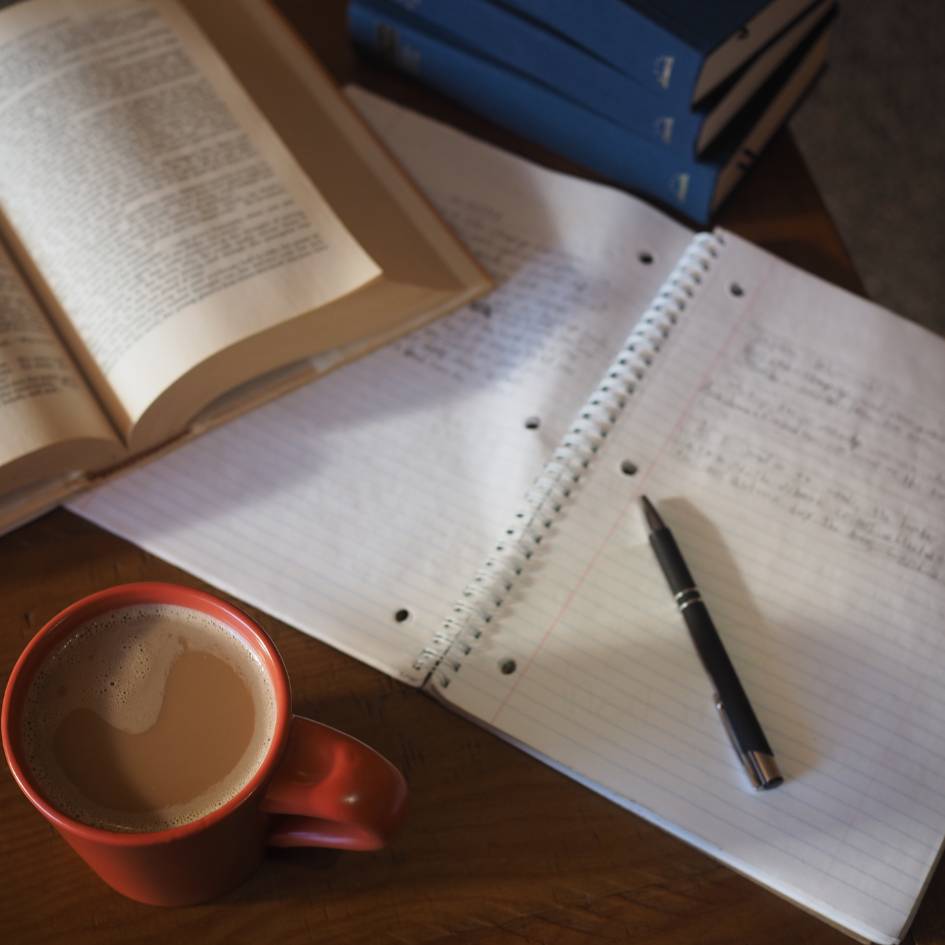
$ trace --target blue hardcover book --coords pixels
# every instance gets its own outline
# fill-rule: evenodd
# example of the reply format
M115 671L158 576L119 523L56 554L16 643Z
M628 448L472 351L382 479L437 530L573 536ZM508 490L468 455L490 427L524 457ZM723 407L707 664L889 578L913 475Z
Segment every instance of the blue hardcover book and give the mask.
M712 149L702 158L680 155L552 92L545 86L488 59L479 57L403 19L402 8L384 0L351 0L348 11L350 33L357 44L495 122L558 153L619 184L672 207L697 222L704 223L750 167L756 157L813 80L826 58L828 23L822 23L772 75Z
M811 0L498 0L502 5L515 10L552 29L657 92L662 92L676 110L698 103L719 86L811 5ZM397 0L410 8L417 0Z
M425 31L438 31L443 38L479 56L487 57L537 80L583 106L643 136L686 155L704 152L753 94L798 45L830 13L832 0L818 0L731 77L699 106L677 105L663 92L623 72L555 32L491 0L391 0L402 9L401 20Z

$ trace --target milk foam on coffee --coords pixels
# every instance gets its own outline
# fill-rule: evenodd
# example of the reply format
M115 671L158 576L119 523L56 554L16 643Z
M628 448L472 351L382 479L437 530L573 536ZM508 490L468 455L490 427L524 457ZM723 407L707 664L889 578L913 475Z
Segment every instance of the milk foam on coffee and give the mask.
M150 604L114 610L77 628L47 656L31 682L24 705L21 728L25 758L39 788L52 804L73 818L105 829L135 831L159 830L187 823L212 812L238 793L258 770L272 741L276 713L273 689L259 658L237 633L205 613L174 605Z

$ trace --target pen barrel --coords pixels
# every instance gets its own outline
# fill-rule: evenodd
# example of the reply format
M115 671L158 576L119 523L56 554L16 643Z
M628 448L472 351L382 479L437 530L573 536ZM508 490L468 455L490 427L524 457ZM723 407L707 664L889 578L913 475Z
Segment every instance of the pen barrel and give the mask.
M694 600L681 609L695 648L706 671L715 687L718 698L724 708L740 748L743 752L758 751L771 756L771 749L705 605L701 600Z
M689 630L691 638L702 663L714 686L740 750L744 752L759 751L771 755L771 750L712 620L672 533L665 527L652 531L649 537L651 545Z
M649 537L650 543L663 573L672 592L678 601L679 595L688 590L696 588L695 582L687 566L680 550L671 532L664 527L651 533Z

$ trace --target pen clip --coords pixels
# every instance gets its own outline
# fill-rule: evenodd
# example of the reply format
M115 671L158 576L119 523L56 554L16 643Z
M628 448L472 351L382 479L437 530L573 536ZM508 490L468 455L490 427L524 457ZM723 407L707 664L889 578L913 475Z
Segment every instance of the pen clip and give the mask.
M736 753L744 768L753 787L757 790L766 790L776 787L784 781L773 755L768 753L755 750L745 751L739 742L727 711L718 694L714 693L714 703L723 723L724 728L731 742Z

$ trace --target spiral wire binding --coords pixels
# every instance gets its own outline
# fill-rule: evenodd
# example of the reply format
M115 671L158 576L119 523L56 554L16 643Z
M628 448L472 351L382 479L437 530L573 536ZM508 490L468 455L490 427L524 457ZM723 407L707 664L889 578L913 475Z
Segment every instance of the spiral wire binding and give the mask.
M723 247L725 238L716 233L697 234L628 337L618 355L579 414L573 426L526 493L521 511L463 592L453 611L413 663L413 670L424 684L432 677L444 689L478 641L537 548L632 395Z

